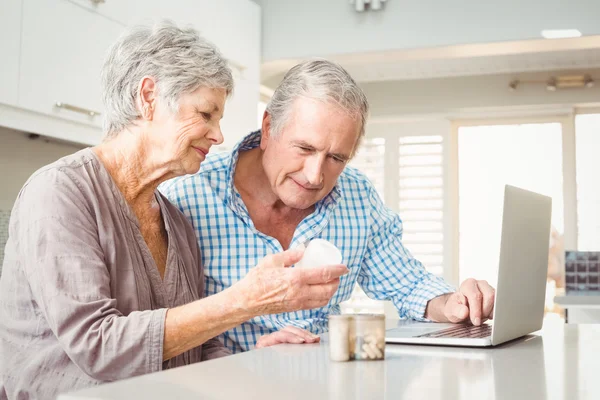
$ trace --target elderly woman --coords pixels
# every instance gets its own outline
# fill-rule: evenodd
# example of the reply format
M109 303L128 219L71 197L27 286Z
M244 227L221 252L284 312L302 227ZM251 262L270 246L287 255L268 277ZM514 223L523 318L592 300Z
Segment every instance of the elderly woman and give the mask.
M338 287L339 277L348 271L344 266L309 269L283 268L297 262L303 253L298 250L268 256L246 276L227 290L202 300L204 285L199 249L192 225L156 189L161 182L180 175L196 173L212 146L223 142L219 125L227 98L233 87L232 75L219 51L191 29L180 29L167 22L151 28L138 27L123 36L111 49L102 71L102 86L106 112L106 139L101 145L67 156L33 174L20 192L13 209L0 288L0 398L53 397L60 392L157 371L229 354L215 336L259 315L324 306ZM315 336L297 329L294 341L316 341Z

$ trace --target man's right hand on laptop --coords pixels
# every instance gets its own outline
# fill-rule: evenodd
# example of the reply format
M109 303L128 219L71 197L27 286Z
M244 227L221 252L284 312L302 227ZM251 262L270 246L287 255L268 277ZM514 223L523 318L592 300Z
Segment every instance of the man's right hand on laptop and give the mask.
M449 322L454 323L469 322L475 325L480 325L488 319L492 319L495 294L495 289L488 284L486 280L476 280L471 278L464 281L457 292L445 294L428 301L424 317L428 319L437 322Z

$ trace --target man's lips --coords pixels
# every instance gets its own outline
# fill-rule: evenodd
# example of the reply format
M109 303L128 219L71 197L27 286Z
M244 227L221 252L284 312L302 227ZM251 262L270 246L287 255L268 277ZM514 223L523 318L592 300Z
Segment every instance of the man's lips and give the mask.
M322 186L313 187L311 186L306 186L301 184L294 179L292 178L290 178L295 184L302 188L306 190L313 191L317 191L323 188L322 187Z

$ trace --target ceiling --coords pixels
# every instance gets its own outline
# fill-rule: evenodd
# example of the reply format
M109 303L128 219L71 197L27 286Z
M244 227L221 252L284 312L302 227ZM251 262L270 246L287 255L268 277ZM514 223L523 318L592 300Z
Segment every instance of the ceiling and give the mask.
M600 67L600 49L592 49L588 50L564 51L545 53L535 53L514 55L492 56L484 56L468 58L427 60L409 60L398 62L385 62L373 64L353 65L348 66L348 70L357 81L364 82L371 82L393 80L400 80L421 79L492 74L497 74L574 69L586 69Z
M584 70L600 67L600 36L588 36L580 38L552 40L537 40L513 42L454 46L443 48L380 52L376 53L350 54L327 57L342 64L358 82L374 82L425 79L449 77L520 73L525 72L571 70ZM276 87L287 70L301 60L279 60L265 63L261 67L262 84L270 89Z

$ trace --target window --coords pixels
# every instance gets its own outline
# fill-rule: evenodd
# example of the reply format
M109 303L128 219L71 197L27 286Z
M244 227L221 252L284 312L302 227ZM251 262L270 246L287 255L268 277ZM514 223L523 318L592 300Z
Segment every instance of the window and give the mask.
M504 185L509 184L551 196L553 200L552 215L552 225L561 235L564 231L564 223L562 149L562 124L558 123L539 123L513 125L465 126L458 129L459 233L459 282L470 277L487 280L492 286L496 285L500 246Z
M353 159L349 163L348 165L357 169L365 174L373 184L380 196L384 198L385 167L384 163L385 147L385 138L365 138L362 143Z
M552 227L547 304L550 310L554 295L552 254L556 255L554 270L561 272L563 249L600 250L600 191L596 176L596 153L600 151L600 113L571 116L547 117L517 121L456 123L457 130L451 130L449 121L426 121L415 123L394 123L371 126L368 133L375 138L367 140L356 158L350 164L365 172L375 185L387 205L399 214L404 224L404 244L431 272L442 275L454 285L469 277L487 280L495 286L500 244L504 184L511 184L548 195L553 198ZM372 312L380 307L357 288L346 309Z
M577 115L575 120L576 124L576 156L577 204L578 250L585 251L596 251L600 249L600 182L597 177L598 164L597 157L600 152L600 114L589 114L585 115Z
M399 203L398 210L404 226L403 242L416 259L422 262L429 271L437 275L443 275L444 248L444 180L443 165L444 159L443 138L440 134L431 136L407 136L399 138L399 172L398 176L399 188Z
M421 261L430 272L440 275L444 275L444 266L449 264L449 250L447 245L449 222L446 211L447 206L447 171L445 167L450 126L448 121L430 121L407 123L397 123L380 127L370 127L371 138L367 138L350 165L364 172L373 183L386 205L399 214L403 222L403 242L414 257ZM391 317L398 316L392 306L382 302L371 300L357 287L349 301L341 305L343 311L384 312Z

